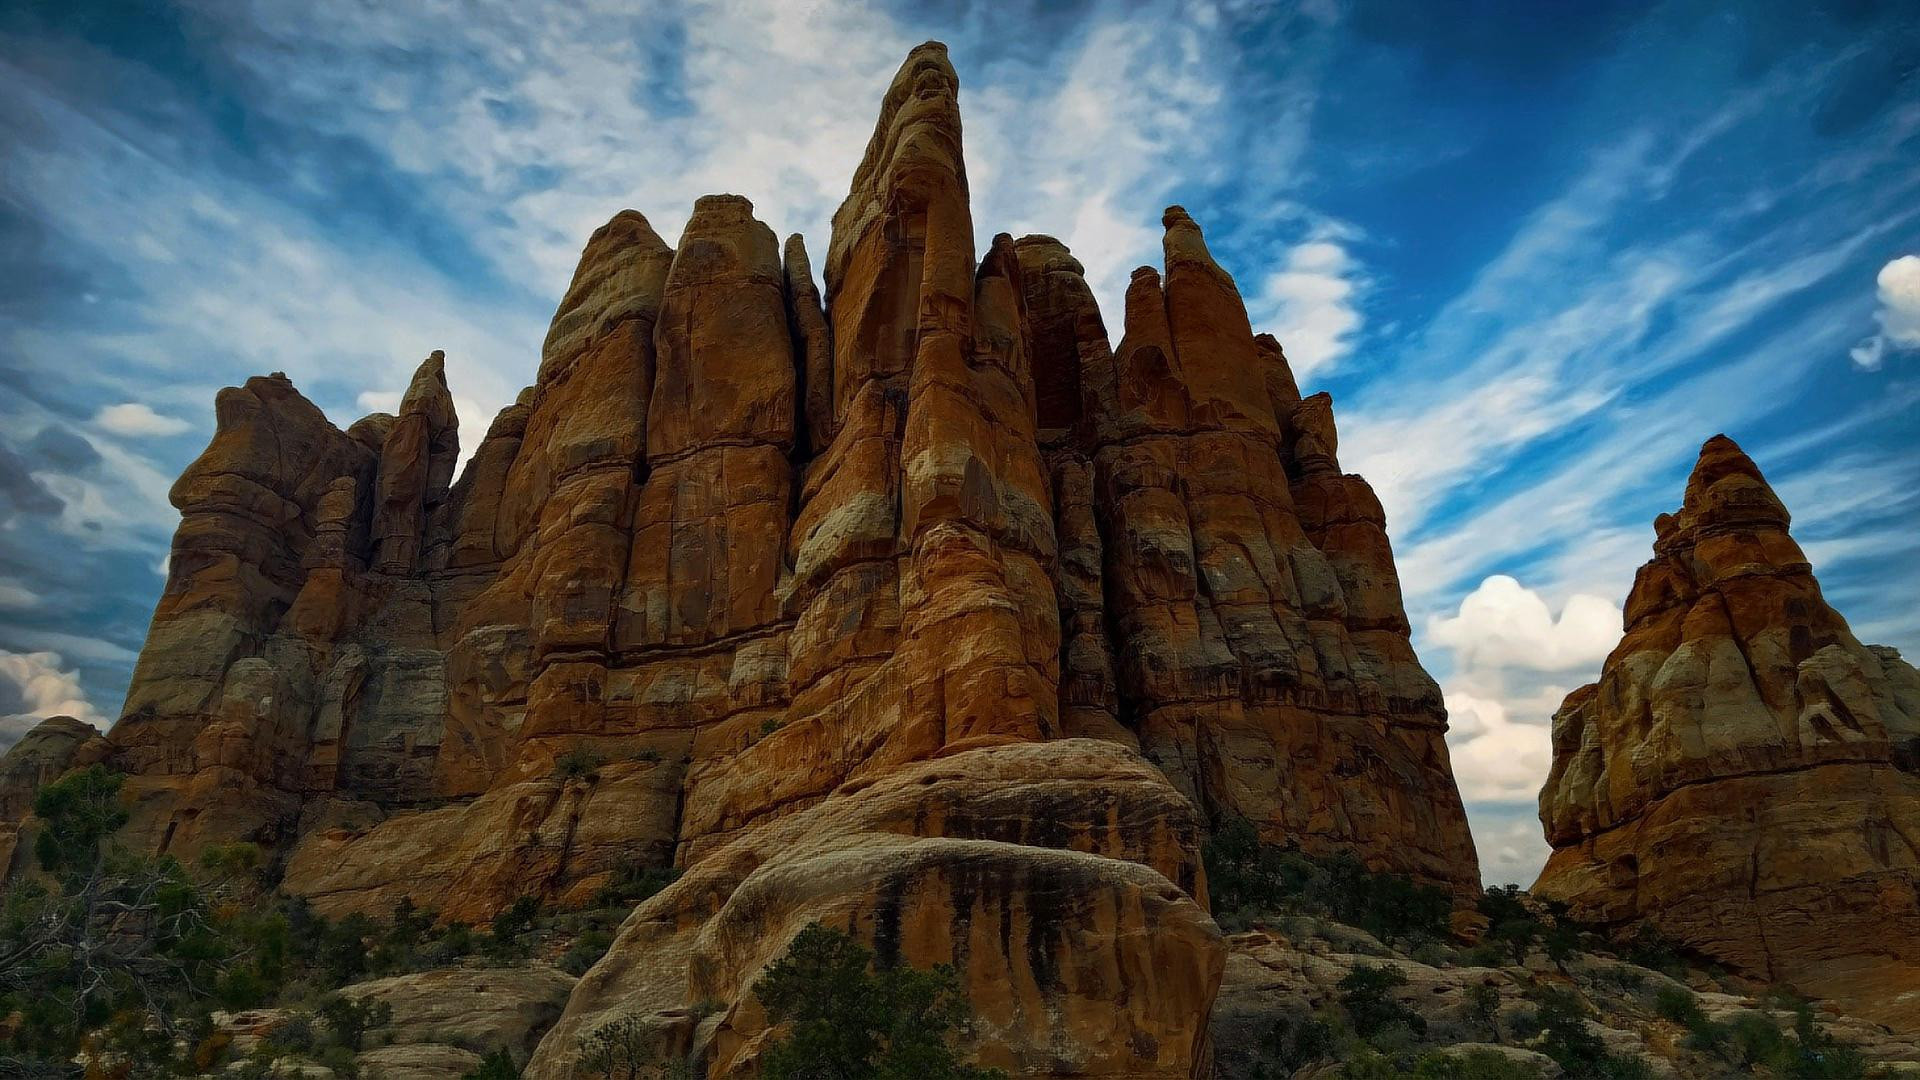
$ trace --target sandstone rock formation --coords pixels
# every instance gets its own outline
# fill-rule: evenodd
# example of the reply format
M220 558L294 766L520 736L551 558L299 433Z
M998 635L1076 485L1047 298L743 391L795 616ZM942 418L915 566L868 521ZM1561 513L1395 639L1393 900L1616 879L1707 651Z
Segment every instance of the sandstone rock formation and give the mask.
M399 410L337 430L280 375L221 393L216 439L172 493L183 514L167 588L111 746L134 798L136 842L169 853L240 838L265 844L283 862L285 887L330 913L387 910L403 896L450 919L482 920L524 894L579 904L625 868L678 864L687 877L636 912L607 960L583 979L530 1075L564 1075L578 1035L607 1016L639 1012L668 1043L702 1046L717 1075L749 1072L767 1029L749 990L755 975L811 919L854 929L887 958L956 964L975 996L980 1060L1045 1074L1187 1077L1206 1062L1205 1020L1222 962L1197 853L1208 827L1245 816L1269 839L1474 891L1478 869L1446 755L1440 694L1413 656L1379 503L1361 478L1340 474L1329 398L1300 396L1278 343L1254 335L1238 292L1183 209L1166 211L1165 272L1137 271L1116 351L1076 261L1057 240L998 236L977 252L961 145L957 76L937 42L915 49L893 81L826 248L822 291L799 236L782 245L739 195L700 198L676 247L624 210L591 237L547 337L534 385L496 418L459 481L449 483L459 445L440 353L421 366ZM711 998L728 1007L700 1022L687 1009Z
M577 980L540 961L514 965L439 969L378 978L342 987L340 996L357 1004L383 1006L384 1019L365 1034L362 1048L351 1058L358 1075L380 1077L384 1080L453 1080L479 1070L485 1055L503 1050L516 1062L524 1062L560 1012ZM216 1012L209 1018L235 1060L259 1054L280 1028L302 1012L288 1008L257 1008L234 1013ZM288 1053L272 1062L268 1074L327 1080L346 1074Z
M1271 926L1228 935L1226 965L1211 1024L1216 1080L1262 1080L1277 1074L1272 1032L1341 1013L1345 978L1357 968L1391 968L1406 980L1387 992L1393 1002L1425 1021L1423 1046L1456 1058L1469 1053L1496 1054L1548 1077L1575 1076L1541 1051L1555 1049L1539 1038L1537 1016L1544 991L1572 1000L1585 1015L1584 1029L1607 1053L1634 1061L1646 1071L1626 1073L1678 1080L1721 1080L1736 1075L1768 1075L1750 1066L1729 1065L1724 1052L1693 1037L1689 1027L1655 1006L1660 997L1677 995L1694 1003L1704 1021L1719 1025L1765 1023L1791 1033L1802 1021L1776 994L1734 975L1681 966L1657 971L1605 954L1575 950L1555 958L1537 944L1519 963L1499 949L1492 955L1422 950L1415 956L1340 922L1294 919L1290 931ZM1920 1042L1855 1016L1836 1013L1824 1002L1809 1015L1837 1045L1857 1049L1873 1076L1920 1076ZM1328 1046L1324 1061L1291 1074L1300 1077L1340 1076L1340 1046ZM1475 1077L1483 1073L1464 1069L1451 1075ZM1829 1071L1845 1067L1829 1057Z
M37 790L71 768L104 759L111 749L93 726L69 716L54 716L40 722L0 757L0 877L15 864L20 836L31 815Z
M1920 676L1891 649L1862 645L1823 598L1804 554L1788 533L1789 515L1752 461L1730 439L1718 435L1703 446L1679 511L1656 520L1654 556L1639 572L1625 608L1626 635L1604 664L1600 681L1570 693L1554 719L1554 764L1539 801L1552 856L1533 891L1571 904L1578 917L1616 925L1646 921L1670 937L1735 969L1837 1000L1865 1016L1920 1030Z

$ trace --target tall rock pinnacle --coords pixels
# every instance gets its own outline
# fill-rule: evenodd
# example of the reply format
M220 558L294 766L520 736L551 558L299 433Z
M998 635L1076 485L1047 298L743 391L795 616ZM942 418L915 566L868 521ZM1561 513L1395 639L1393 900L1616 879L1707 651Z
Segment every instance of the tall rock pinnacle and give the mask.
M1891 649L1861 645L1825 600L1800 548L1788 533L1789 515L1753 462L1731 439L1716 435L1702 447L1679 512L1657 519L1653 558L1639 570L1625 609L1626 634L1605 663L1599 682L1572 692L1554 718L1554 766L1540 797L1541 818L1554 851L1534 891L1570 903L1579 916L1613 925L1647 921L1664 934L1736 969L1839 1000L1866 1016L1912 1026L1920 1017L1909 990L1920 980L1920 859L1913 842L1920 826L1920 675Z
M284 871L283 886L329 913L389 911L403 899L453 920L484 921L524 896L576 907L637 870L681 869L678 883L638 907L527 1067L528 1077L570 1077L582 1034L628 1015L720 1076L752 1074L767 1043L756 975L813 921L851 931L887 961L954 965L981 1019L968 1053L1021 1075L1189 1078L1209 1061L1206 1024L1225 956L1199 853L1209 830L1246 818L1266 840L1475 894L1476 860L1446 756L1440 695L1413 655L1381 508L1363 479L1340 473L1330 397L1301 395L1278 342L1254 336L1240 295L1184 209L1165 211L1164 269L1135 272L1116 350L1079 263L1058 239L999 235L976 246L962 146L959 79L942 45L927 42L896 73L827 245L820 288L800 236L781 244L741 195L703 196L671 247L637 210L621 210L587 240L526 392L495 418L459 481L452 400L439 353L420 368L397 416L373 415L341 432L279 375L221 392L217 436L173 491L183 515L170 576L122 718L95 753L129 774L133 846L181 855L234 839L261 843ZM70 738L43 745L79 761Z

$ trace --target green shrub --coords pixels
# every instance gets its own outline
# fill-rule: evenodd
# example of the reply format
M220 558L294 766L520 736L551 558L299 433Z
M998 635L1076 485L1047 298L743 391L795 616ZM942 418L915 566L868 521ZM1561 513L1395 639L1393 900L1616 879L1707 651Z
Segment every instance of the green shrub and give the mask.
M1619 951L1620 957L1630 963L1662 972L1676 978L1684 972L1684 965L1678 947L1666 938L1652 925L1643 923L1636 928L1633 934Z
M657 1047L652 1031L638 1015L628 1014L603 1024L581 1038L575 1076L600 1077L609 1080L691 1080L693 1071L684 1060L669 1056Z
M1654 1012L1660 1017L1693 1030L1707 1021L1696 995L1685 988L1669 985L1658 988L1654 1000Z
M1221 823L1202 849L1214 913L1229 927L1260 917L1287 914L1319 915L1362 928L1385 942L1418 935L1439 940L1449 934L1452 900L1446 890L1417 883L1405 876L1370 871L1349 853L1314 859L1296 850L1262 842L1254 826L1243 818L1231 818Z
M1587 1021L1587 1009L1578 997L1568 990L1545 989L1534 994L1537 1007L1533 1024L1543 1035L1543 1051L1569 1072L1590 1065L1605 1056L1605 1044L1591 1029Z
M1426 1020L1394 999L1393 991L1406 984L1407 978L1396 967L1358 964L1339 982L1340 1000L1357 1034L1370 1040L1389 1025L1402 1024L1416 1036L1425 1036Z
M555 758L554 774L557 779L593 778L603 763L599 756L584 746L576 744Z
M316 1062L334 1073L336 1077L354 1078L359 1075L356 1051L344 1045L333 1044L323 1047L315 1056Z
M1749 1071L1764 1068L1769 1074L1788 1080L1823 1080L1866 1076L1868 1068L1864 1057L1858 1050L1835 1039L1816 1023L1810 1004L1792 998L1796 1019L1793 1035L1784 1032L1771 1014L1747 1010L1727 1022L1710 1021L1702 1014L1695 1015L1689 1024L1690 1034L1684 1044L1690 1049L1713 1054L1730 1065Z
M41 869L68 879L95 871L102 857L102 842L126 823L129 815L119 799L124 776L97 764L70 773L41 788L35 795L33 812L42 825L33 845Z
M1582 931L1567 915L1563 905L1538 903L1539 912L1523 898L1527 895L1518 886L1512 883L1485 890L1477 904L1477 909L1488 921L1488 928L1475 955L1478 961L1491 964L1503 962L1523 963L1535 947L1542 948L1555 963L1563 962L1582 946Z
M1796 1005L1796 1041L1785 1061L1777 1063L1776 1068L1782 1075L1799 1080L1839 1080L1867 1075L1867 1061L1860 1051L1835 1039L1815 1022L1811 1005L1803 1001Z
M512 905L496 914L490 923L490 932L497 946L503 948L510 945L521 935L531 930L540 913L540 904L537 896L523 895L515 900Z
M268 1030L263 1039L263 1045L270 1048L270 1056L309 1055L321 1045L320 1033L311 1014L304 1012L295 1012L281 1019Z
M769 1047L761 1059L766 1080L798 1080L815 1077L912 1077L916 1080L983 1080L1003 1074L964 1065L950 1041L970 1023L970 1011L956 972L946 965L926 972L898 965L874 970L872 953L847 935L815 924L806 927L753 987L771 1022L792 1025L786 1035Z
M579 936L557 962L558 967L569 974L577 976L582 975L603 957L613 942L613 935L599 928L590 928Z
M595 905L602 907L631 907L650 898L677 880L683 871L674 867L652 867L630 862L618 866L610 879L595 895Z
M1566 1080L1643 1080L1654 1075L1647 1062L1635 1056L1610 1054L1603 1040L1593 1032L1587 1021L1588 1009L1576 994L1565 990L1546 988L1533 994L1537 1007L1529 1026L1541 1034L1540 1050L1560 1065Z
M355 1051L362 1049L366 1032L389 1022L392 1014L391 1005L370 999L358 1001L341 995L332 995L322 1001L317 1013L320 1023L325 1026L333 1042Z
M1339 1075L1343 1080L1405 1080L1406 1072L1399 1064L1371 1047L1359 1047L1342 1065Z
M1604 966L1593 972L1592 977L1597 984L1627 995L1636 995L1645 984L1646 978L1644 972L1630 966L1620 964Z
M1771 1015L1755 1011L1747 1011L1737 1015L1728 1024L1727 1052L1733 1064L1745 1066L1759 1065L1779 1059L1787 1049L1787 1037Z
M519 1080L520 1070L507 1050L502 1048L488 1053L476 1067L463 1075L461 1080Z
M1492 984L1480 983L1467 988L1466 995L1467 1014L1483 1028L1490 1038L1497 1040L1499 1036L1499 1018L1502 1002L1502 998L1498 988Z
M1298 1071L1331 1058L1338 1047L1334 1030L1321 1019L1304 1013L1281 1016L1259 1040L1248 1068L1249 1074L1257 1078L1290 1078Z

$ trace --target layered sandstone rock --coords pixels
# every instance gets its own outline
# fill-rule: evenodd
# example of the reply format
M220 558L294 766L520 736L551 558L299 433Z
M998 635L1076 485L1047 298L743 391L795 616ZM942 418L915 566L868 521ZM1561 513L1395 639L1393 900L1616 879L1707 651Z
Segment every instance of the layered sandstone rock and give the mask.
M38 789L62 775L67 769L101 760L109 754L111 749L93 726L69 716L53 716L38 723L0 756L0 877L24 867L25 853L18 843L23 830L32 828L29 819Z
M1062 553L1062 568L1099 567L1100 598L1083 587L1062 592L1069 627L1103 627L1103 639L1069 635L1066 684L1091 732L1110 709L1147 754L1212 817L1246 816L1271 839L1321 853L1349 849L1378 866L1472 889L1478 872L1444 743L1445 713L1437 687L1415 659L1380 505L1364 479L1339 472L1330 400L1324 393L1301 400L1278 344L1253 335L1232 279L1215 263L1189 214L1177 206L1166 211L1166 278L1146 266L1135 271L1127 293L1126 330L1113 352L1076 262L1050 237L1030 237L1020 243L1035 334L1036 382L1051 389L1043 429L1058 433L1055 460L1063 513L1080 513L1079 484L1087 477L1097 528L1071 527L1089 543ZM1103 700L1090 689L1117 674L1116 700ZM1062 581L1076 586L1086 578L1062 571Z
M593 234L549 330L534 384L496 418L456 483L458 437L441 354L423 364L398 409L338 430L278 375L221 394L219 434L174 491L183 515L170 582L110 749L136 800L134 843L175 854L237 838L267 845L286 886L326 912L386 911L403 896L450 919L483 920L524 895L575 905L633 867L683 866L688 877L637 913L608 959L584 980L535 1068L557 1076L590 1025L635 1010L674 1048L700 1047L715 1075L748 1073L767 1032L750 990L757 972L810 920L852 929L890 959L957 964L982 1016L977 1056L1027 1072L1182 1077L1206 1066L1206 1017L1221 961L1197 859L1204 831L1230 816L1253 819L1267 838L1472 890L1478 873L1446 757L1439 694L1413 657L1380 508L1362 479L1340 474L1327 396L1301 397L1277 342L1253 334L1239 295L1184 210L1166 211L1165 272L1137 272L1116 351L1077 261L1056 239L998 236L976 248L962 150L957 77L939 44L914 49L891 85L827 247L821 288L799 236L782 246L739 195L700 198L676 247L629 209ZM727 1009L699 1025L686 1010L711 998Z
M1533 891L1569 903L1579 917L1618 925L1646 921L1678 941L1741 971L1840 1000L1863 1015L1920 1028L1920 726L1920 675L1891 649L1862 645L1823 598L1802 551L1788 533L1789 515L1752 461L1729 439L1718 435L1703 446L1679 512L1657 519L1654 556L1639 572L1625 608L1626 635L1606 661L1599 683L1573 691L1554 718L1554 766L1540 797L1541 817L1554 852Z
M751 984L812 921L849 931L872 944L883 963L952 964L961 972L977 1020L972 1047L981 1061L1020 1075L1187 1077L1203 1062L1206 1019L1224 957L1217 928L1203 910L1204 889L1195 852L1201 827L1191 805L1139 756L1101 740L1061 740L982 747L907 766L867 783L850 783L809 809L746 831L690 868L686 876L634 911L605 959L587 974L527 1070L528 1077L569 1077L582 1035L609 1021L637 1017L667 1052L699 1055L713 1075L749 1075L770 1031ZM691 1007L702 1001L722 1002L724 1010L705 1017Z

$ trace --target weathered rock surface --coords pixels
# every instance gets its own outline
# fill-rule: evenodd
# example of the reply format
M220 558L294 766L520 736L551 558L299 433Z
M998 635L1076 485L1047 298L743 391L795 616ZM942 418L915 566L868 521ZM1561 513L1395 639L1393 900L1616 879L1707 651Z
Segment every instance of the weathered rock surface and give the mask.
M16 866L16 858L25 857L18 844L23 829L29 829L35 794L42 785L53 781L70 768L106 758L111 749L93 726L69 716L54 716L40 722L0 756L0 877Z
M1196 853L1208 827L1244 815L1269 839L1474 891L1478 870L1446 756L1440 695L1413 656L1379 503L1361 478L1339 473L1330 400L1300 395L1277 342L1253 334L1240 296L1184 210L1166 211L1165 270L1137 273L1116 352L1077 262L1058 240L999 236L976 248L962 150L958 79L940 44L914 49L892 83L827 245L821 288L799 236L782 246L739 195L700 198L676 247L629 209L593 234L549 330L533 385L495 418L462 477L444 356L424 362L398 409L337 429L279 375L222 392L216 438L172 493L183 515L170 579L110 749L134 800L133 844L180 855L229 839L261 842L279 863L284 886L328 913L389 910L403 896L450 919L483 920L522 895L579 904L624 869L676 864L687 878L638 912L609 957L584 980L535 1067L557 1075L584 1024L637 1009L727 1073L749 1071L765 1035L752 978L811 919L851 928L889 957L959 965L982 1016L978 1057L1030 1072L1185 1077L1206 1064L1205 1021L1221 959ZM710 997L728 1009L698 1026L685 1010Z
M1710 1080L1753 1073L1692 1039L1688 1029L1657 1010L1660 994L1688 993L1706 1021L1723 1025L1758 1013L1783 1032L1795 1031L1797 1015L1749 987L1722 985L1704 970L1655 971L1606 955L1575 951L1556 961L1537 948L1521 963L1482 964L1458 953L1418 960L1353 927L1296 917L1290 929L1266 928L1228 935L1225 970L1211 1022L1217 1080L1257 1080L1274 1074L1268 1036L1277 1024L1297 1024L1314 1018L1337 1019L1342 1012L1343 980L1358 967L1391 968L1406 980L1388 996L1427 1024L1423 1045L1453 1056L1488 1049L1551 1078L1566 1074L1548 1055L1535 1018L1544 992L1572 998L1586 1013L1585 1028L1611 1054L1637 1059L1653 1077ZM1812 1014L1822 1031L1840 1044L1858 1050L1873 1069L1893 1078L1920 1075L1920 1043L1822 1003ZM1329 1079L1343 1075L1333 1047L1324 1061L1293 1075Z
M1203 909L1204 887L1194 851L1202 829L1192 807L1158 771L1131 752L1101 740L1060 740L982 747L911 765L868 782L853 781L805 811L746 829L629 917L605 960L589 971L527 1071L529 1077L569 1077L579 1038L605 1022L632 1015L650 1024L664 1049L701 1052L713 1075L748 1075L768 1031L751 985L800 930L815 920L870 941L884 962L951 963L961 971L978 1023L977 1056L1016 1074L1185 1077L1201 1059L1205 1020L1223 959L1218 931ZM702 1020L690 1006L719 1001L724 1010Z
M450 1064L464 1054L475 1058L466 1067L471 1068L480 1055L504 1049L520 1064L526 1061L540 1038L559 1016L577 980L548 965L535 963L512 967L460 967L393 976L344 987L342 995L362 1004L381 1003L391 1009L387 1022L371 1031L369 1042L385 1044L387 1051L408 1046L407 1067L424 1076L429 1070L427 1050ZM376 1049L374 1064L399 1065ZM362 1067L370 1063L363 1054Z
M360 1074L392 1080L456 1080L478 1068L486 1054L504 1050L518 1065L527 1062L540 1038L560 1014L577 980L541 962L511 966L472 966L437 969L370 980L342 987L339 994L355 1003L385 1005L388 1019L364 1033L364 1048L353 1058ZM277 1029L300 1011L287 1008L264 1008L211 1015L215 1030L226 1036L229 1057L236 1062L256 1053ZM272 1075L319 1077L334 1072L294 1055L272 1061Z
M1864 1016L1920 1031L1920 735L1920 675L1891 649L1862 645L1824 599L1801 550L1788 533L1789 515L1752 461L1729 439L1718 435L1704 444L1679 511L1656 521L1654 556L1639 572L1625 608L1626 635L1604 664L1600 682L1570 693L1554 720L1554 766L1540 797L1541 817L1554 852L1533 891L1572 904L1576 916L1606 923L1650 922L1668 936L1737 970L1836 1000Z

